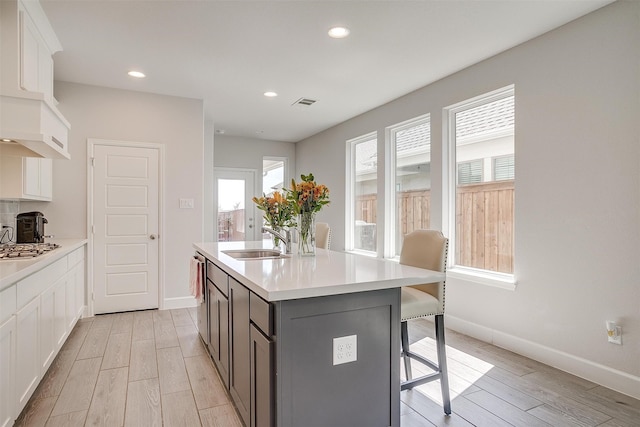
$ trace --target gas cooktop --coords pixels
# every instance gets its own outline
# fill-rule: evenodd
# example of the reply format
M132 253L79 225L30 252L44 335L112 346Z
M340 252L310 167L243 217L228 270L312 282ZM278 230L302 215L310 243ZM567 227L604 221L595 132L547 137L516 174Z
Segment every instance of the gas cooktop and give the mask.
M43 254L45 254L55 249L60 247L60 245L53 243L20 243L18 244L10 243L0 244L0 260L12 260L29 258L33 258Z

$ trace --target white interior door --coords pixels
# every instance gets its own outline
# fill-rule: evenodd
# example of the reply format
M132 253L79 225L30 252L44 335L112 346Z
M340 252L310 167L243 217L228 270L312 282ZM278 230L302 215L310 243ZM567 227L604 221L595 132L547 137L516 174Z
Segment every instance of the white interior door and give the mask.
M158 308L159 294L159 158L159 149L145 147L95 144L93 152L93 204L92 208L93 242L94 314L103 313Z
M250 241L256 239L255 207L252 199L255 194L255 180L256 172L252 170L220 169L216 169L214 173L214 205L216 209L216 225L217 241Z

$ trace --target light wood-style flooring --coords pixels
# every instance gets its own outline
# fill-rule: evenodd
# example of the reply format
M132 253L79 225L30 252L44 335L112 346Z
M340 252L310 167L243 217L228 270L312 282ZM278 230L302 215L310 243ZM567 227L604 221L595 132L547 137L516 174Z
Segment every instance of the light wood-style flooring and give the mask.
M232 427L242 426L197 333L195 308L163 311L145 311L104 315L83 319L78 323L23 412L16 422L16 426L209 426ZM433 426L627 426L640 427L640 401L499 348L451 331L447 331L447 346L453 415L447 418L441 409L439 382L433 382L401 393L401 427ZM431 322L421 319L409 322L411 349L431 357L435 351ZM414 375L419 374L419 365L413 364Z

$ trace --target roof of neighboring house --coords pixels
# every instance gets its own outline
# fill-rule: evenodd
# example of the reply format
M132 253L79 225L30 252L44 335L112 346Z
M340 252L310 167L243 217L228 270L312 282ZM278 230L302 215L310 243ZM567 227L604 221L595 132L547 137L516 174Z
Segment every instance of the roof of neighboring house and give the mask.
M456 138L463 138L484 134L488 135L508 129L513 127L515 115L514 108L514 97L510 96L466 110L460 112L456 114Z
M498 133L513 128L515 116L514 105L514 97L510 96L463 111L456 114L456 138L470 138L482 136L489 138ZM411 154L430 151L430 121L396 132L397 154L398 158ZM357 159L364 159L356 165L356 172L363 173L375 168L377 161L376 144L360 144L357 148Z

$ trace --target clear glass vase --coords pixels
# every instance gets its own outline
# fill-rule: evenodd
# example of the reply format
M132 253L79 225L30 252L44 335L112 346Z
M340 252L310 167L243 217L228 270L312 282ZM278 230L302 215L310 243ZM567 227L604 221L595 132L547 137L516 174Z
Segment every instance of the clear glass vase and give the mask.
M303 212L299 214L298 223L298 252L299 256L315 256L315 212Z
M272 234L271 233L273 244L273 249L280 250L282 253L282 246L281 248L282 243L281 239ZM274 231L278 233L282 233L283 230L278 226L274 226L272 225L271 227Z

